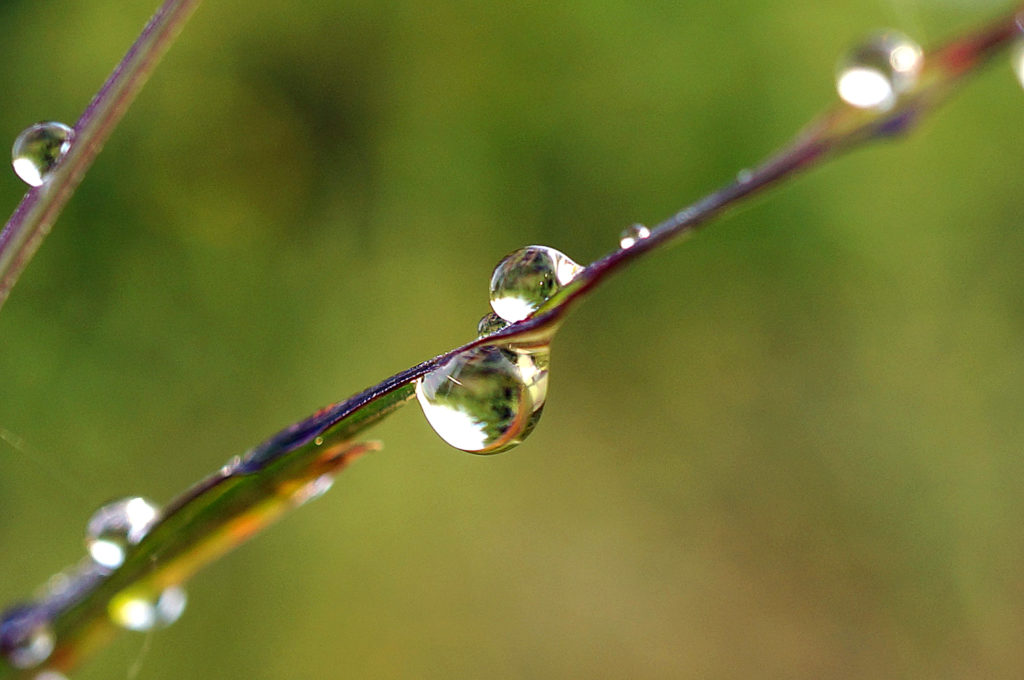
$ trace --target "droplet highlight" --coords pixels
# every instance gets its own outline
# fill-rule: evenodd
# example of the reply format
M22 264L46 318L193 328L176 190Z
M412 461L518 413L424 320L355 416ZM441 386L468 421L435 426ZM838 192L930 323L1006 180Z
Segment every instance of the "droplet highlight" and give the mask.
M18 135L12 147L12 165L17 175L30 186L39 186L43 184L58 162L69 150L73 137L73 128L58 122L41 122L27 128Z
M100 566L107 569L115 569L123 563L129 547L139 542L159 518L159 507L142 497L130 497L106 504L94 513L88 522L85 541L87 550L93 561Z
M30 609L22 607L9 612L6 617L0 624L0 644L4 657L10 665L20 669L28 669L38 666L48 659L54 650L56 638L52 628L46 620Z
M134 631L148 631L169 626L178 620L186 609L187 597L185 590L179 586L172 586L153 596L133 591L126 591L112 598L107 609L112 621L123 628Z
M52 670L45 670L33 676L33 680L68 680L68 678L60 672Z
M620 235L619 242L621 249L627 249L633 246L638 242L649 237L652 231L644 225L637 223L626 228Z
M33 680L68 680L66 676L57 671L51 670L46 670L34 675Z
M1011 50L1011 65L1021 85L1024 86L1024 39L1018 39L1014 44Z
M851 50L840 62L837 68L837 88L839 96L850 105L863 109L887 110L893 107L900 96L911 89L916 83L923 65L924 55L921 47L907 36L897 31L890 30L873 34L868 40Z
M302 505L318 498L325 494L333 487L335 480L334 476L329 474L324 474L308 482L298 489L291 498L296 505Z
M556 249L545 246L532 245L513 252L501 260L493 272L490 284L490 304L496 314L509 323L515 323L528 317L548 300L562 287L570 283L582 268L570 258Z
M528 351L494 346L483 346L468 350L450 359L416 383L416 397L427 420L436 433L451 446L471 453L490 454L507 450L522 442L532 431L539 420L546 397L548 380L549 348L532 348Z
M488 336L500 331L509 326L509 323L493 312L489 312L480 319L477 328L478 337L481 338Z

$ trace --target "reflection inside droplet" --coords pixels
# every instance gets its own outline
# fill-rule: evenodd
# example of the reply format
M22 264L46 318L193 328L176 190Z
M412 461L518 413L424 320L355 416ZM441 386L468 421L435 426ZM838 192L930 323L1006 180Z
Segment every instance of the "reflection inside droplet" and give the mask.
M512 323L525 319L538 309L562 287L570 283L581 269L579 265L563 253L553 248L535 245L522 248L506 256L494 269L490 284L490 303L494 312L507 322Z
M27 128L18 135L12 147L12 165L17 175L30 186L41 186L57 163L70 148L73 135L73 128L58 122L41 122Z
M549 352L546 347L527 351L485 345L468 350L450 359L416 382L416 396L426 418L435 432L451 446L472 453L496 453L514 447L528 436L538 421L546 398L548 375Z

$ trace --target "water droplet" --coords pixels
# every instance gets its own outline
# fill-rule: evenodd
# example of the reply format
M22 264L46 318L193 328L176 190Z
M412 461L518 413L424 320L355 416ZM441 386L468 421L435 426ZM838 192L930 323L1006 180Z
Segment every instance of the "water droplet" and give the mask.
M539 420L546 397L548 377L549 353L547 348L526 350L484 346L471 349L450 359L416 382L416 395L426 418L437 434L453 447L474 453L486 454L500 452L513 447L525 439Z
M621 234L619 240L620 248L627 249L633 246L639 241L650 237L651 231L645 225L637 223L626 228Z
M94 562L107 569L114 569L120 566L124 561L128 548L141 540L159 517L159 508L151 502L141 497L130 497L109 503L95 512L88 522L85 542L88 551Z
M581 269L580 265L558 250L549 247L533 245L518 250L506 256L495 268L490 283L490 304L496 314L511 324L528 317L556 293L559 288L568 284Z
M19 607L8 612L0 625L0 647L5 658L12 666L22 669L34 668L48 659L54 649L56 640L54 633L43 612L31 607Z
M18 135L12 149L12 163L15 171L20 178L31 186L41 186L53 168L70 147L73 135L73 129L59 122L41 122L27 128Z
M1024 39L1020 39L1015 42L1011 52L1011 63L1015 73L1022 86L1024 86Z
M335 476L328 474L324 474L310 481L301 487L293 494L292 499L297 505L301 505L318 498L327 493L332 487L335 481Z
M841 98L855 107L887 111L895 104L900 95L908 91L915 85L923 63L923 52L919 45L901 33L891 30L875 34L866 41L853 49L840 61L837 70L837 89Z
M493 312L489 312L481 318L478 324L477 331L480 338L493 334L500 331L509 326L509 323Z
M66 676L57 671L51 670L46 670L36 674L33 678L33 680L68 680Z
M137 591L126 591L112 598L107 609L114 624L133 631L147 631L168 626L177 621L185 610L187 599L186 591L181 586L170 586L154 597L141 594Z

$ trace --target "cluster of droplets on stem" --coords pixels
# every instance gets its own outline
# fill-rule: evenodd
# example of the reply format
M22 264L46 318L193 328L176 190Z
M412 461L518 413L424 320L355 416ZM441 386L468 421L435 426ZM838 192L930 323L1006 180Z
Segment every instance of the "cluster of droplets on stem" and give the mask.
M131 549L142 540L159 519L160 511L156 505L142 497L130 497L108 503L95 512L87 524L85 543L88 555L86 560L52 578L36 602L9 609L0 619L0 653L13 668L41 670L34 677L38 680L58 680L62 677L55 670L43 668L56 646L57 639L50 621L50 613L69 607L79 595L124 563ZM187 597L184 590L175 584L164 587L133 587L112 598L108 608L108 615L114 624L130 630L145 631L169 625L178 619L184 611Z
M438 435L453 447L473 453L490 454L508 450L523 441L537 425L546 399L550 352L549 337L527 343L518 342L479 346L455 355L416 382L416 396L427 420ZM510 324L526 319L572 281L582 267L558 250L544 246L528 246L506 256L495 268L490 282L490 301L493 311L482 318L478 326L478 334L482 338L500 331Z
M44 183L62 157L68 152L73 139L73 129L66 125L58 122L40 122L27 128L18 135L12 147L12 165L17 175L29 185L36 187Z
M891 29L874 34L862 43L849 51L840 61L837 67L837 89L840 97L852 106L886 112L896 104L901 96L911 91L916 84L924 62L924 53L919 45L902 33Z

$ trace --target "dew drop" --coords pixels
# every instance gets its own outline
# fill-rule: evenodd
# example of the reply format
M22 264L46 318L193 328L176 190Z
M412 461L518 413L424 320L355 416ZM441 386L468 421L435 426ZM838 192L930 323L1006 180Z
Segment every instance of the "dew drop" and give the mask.
M581 269L580 265L558 250L544 246L533 245L525 247L507 255L495 268L490 283L490 304L495 313L510 324L528 317L575 277Z
M1014 71L1021 85L1024 86L1024 39L1018 39L1015 43L1011 51L1011 63Z
M87 549L93 561L100 566L107 569L115 569L123 563L129 547L139 542L153 525L159 517L159 508L147 499L139 497L130 497L109 503L95 512L88 522L85 541Z
M48 659L55 648L56 637L48 621L36 615L34 610L22 607L9 612L0 625L0 645L3 655L12 666L22 669L34 668Z
M923 51L918 45L904 34L890 30L875 34L844 56L837 67L837 90L842 99L856 108L874 109L883 111L891 108L900 96L915 85L923 63Z
M33 680L68 680L66 676L57 671L51 670L46 670L34 675Z
M142 594L137 591L126 591L113 598L108 605L108 611L112 621L117 625L129 630L138 631L147 631L169 626L179 619L186 607L187 597L185 590L179 586L170 586L154 597Z
M493 312L489 312L480 319L477 327L478 337L482 338L500 331L507 327L509 323Z
M548 348L525 350L483 346L468 350L450 359L415 383L417 398L427 420L438 435L453 447L473 453L485 454L496 453L512 448L528 436L540 418L547 392L549 356Z
M70 147L73 136L73 129L60 122L41 122L28 127L17 136L12 149L12 164L17 175L30 186L42 185L54 167Z
M643 224L636 223L628 227L620 234L619 242L621 249L627 249L631 247L641 240L648 238L652 232Z
M299 506L321 497L331 489L335 480L334 476L329 474L324 474L306 483L295 492L291 499Z

